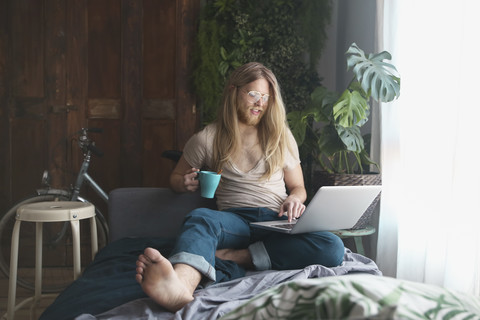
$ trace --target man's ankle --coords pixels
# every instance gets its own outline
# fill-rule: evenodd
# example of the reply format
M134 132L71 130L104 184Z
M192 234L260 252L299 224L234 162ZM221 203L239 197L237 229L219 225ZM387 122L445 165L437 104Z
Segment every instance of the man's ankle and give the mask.
M250 270L254 269L254 267L250 253L248 249L222 249L216 251L216 257L217 257L223 260L228 260L232 261L245 268Z

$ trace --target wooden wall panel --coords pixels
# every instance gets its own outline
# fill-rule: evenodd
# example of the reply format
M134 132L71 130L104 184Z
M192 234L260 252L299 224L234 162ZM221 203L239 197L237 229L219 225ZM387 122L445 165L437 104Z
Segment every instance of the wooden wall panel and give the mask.
M45 134L47 128L45 123L47 112L44 83L45 73L44 63L45 59L44 18L44 3L40 1L30 0L28 1L10 1L11 32L15 35L11 40L12 60L12 102L13 112L11 122L11 127L12 199L15 201L32 194L39 184L43 170L47 168L47 160L50 155Z
M121 104L121 99L88 99L88 118L93 119L121 119L123 114Z
M142 36L143 32L142 28L143 4L142 0L122 0L122 99L122 107L124 114L121 131L121 152L120 152L122 185L131 186L142 186L142 171L146 168L142 168L141 118L142 96L142 74L143 70L142 51Z
M119 0L88 0L88 96L90 99L95 98L120 98L121 94L120 90L121 82L121 40L120 36L121 28L121 6Z
M175 99L175 80L176 32L176 0L170 0L159 1L151 0L144 0L144 17L143 21L144 39L144 44L143 59L145 68L143 81L144 85L144 97L148 99L160 98L167 99Z
M143 173L143 178L144 186L156 187L157 186L169 186L169 175L174 166L173 161L162 157L161 155L161 151L174 149L174 131L175 125L174 121L160 120L144 120L143 129L144 134L143 141L143 166L145 169Z
M67 126L66 133L71 134L78 131L82 128L87 126L87 121L86 116L87 112L88 72L88 30L87 26L88 22L88 4L87 0L77 0L73 1L68 1L66 12L66 74L65 74L67 86L66 99L65 103L67 119ZM80 166L82 159L82 154L78 147L69 145L67 153L67 169L71 172L77 171Z
M143 25L144 35L144 46L143 57L144 65L143 88L143 115L144 119L142 128L143 134L143 184L147 186L169 186L169 175L173 167L172 161L161 157L162 151L177 149L175 133L176 127L175 123L177 102L176 89L176 61L177 45L176 41L177 15L177 5L175 0L159 1L145 0Z
M200 0L8 0L0 0L0 207L7 207L38 188L43 170L48 168L52 174L54 187L65 187L71 183L83 157L73 136L83 127L101 127L105 133L92 135L105 154L103 158L93 158L90 173L107 192L118 187L145 186L168 186L168 178L174 163L160 155L167 149L180 149L198 127L194 97L190 86L191 56Z
M63 173L66 167L67 137L66 107L65 103L66 95L65 61L66 55L66 19L65 15L66 9L66 3L62 0L46 0L45 5L48 10L45 10L45 34L50 36L45 38L45 91L47 110L47 124L46 139L48 144L47 149L52 150L50 159L47 159L48 163L48 169L51 175L51 184L55 186L68 186L69 181L67 182Z
M12 57L15 61L14 66L14 95L24 97L43 97L43 85L44 75L43 71L44 51L44 35L43 12L44 8L43 1L29 0L24 1L10 1L11 12L16 14L10 14L12 33L16 35L12 40L12 48L13 52Z
M39 187L44 169L46 169L46 165L49 154L47 151L47 145L44 133L46 130L44 121L39 121L33 118L22 118L14 121L11 126L13 140L11 154L12 164L12 197L15 202L33 194L35 190Z
M177 17L176 21L178 30L176 39L177 43L176 76L175 74L176 84L177 113L176 120L176 148L182 150L185 144L199 126L199 117L196 111L196 102L191 85L191 79L192 61L191 57L192 47L196 33L197 19L200 6L200 1L184 0L177 0Z
M0 209L2 213L11 201L11 186L10 153L10 138L9 121L10 115L8 102L9 93L11 89L9 78L10 69L7 61L9 61L9 50L10 46L8 33L9 27L9 13L7 4L7 0L0 0Z
M143 110L143 117L147 119L162 119L175 120L176 114L176 99L144 99Z

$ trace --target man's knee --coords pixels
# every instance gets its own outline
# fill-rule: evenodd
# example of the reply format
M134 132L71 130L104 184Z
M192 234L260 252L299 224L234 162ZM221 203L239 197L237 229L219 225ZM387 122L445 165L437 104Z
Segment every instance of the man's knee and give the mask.
M340 265L343 261L344 253L344 248L343 241L337 236L329 232L317 232L313 233L292 235L287 236L280 234L275 234L263 243L264 244L271 259L273 269L296 269L305 267L309 265L318 264L328 267L332 267Z
M204 221L214 219L218 219L218 216L216 215L214 210L206 208L197 208L189 212L185 217L185 222L192 221L196 222L200 221Z
M343 261L345 251L344 244L341 238L329 232L328 232L321 235L323 257L322 258L322 265L329 267L339 266Z
M344 245L342 240L337 236L329 232L313 232L315 233L304 234L299 237L305 242L305 253L309 255L311 260L311 264L320 264L327 267L334 267L339 265L343 262L344 252Z

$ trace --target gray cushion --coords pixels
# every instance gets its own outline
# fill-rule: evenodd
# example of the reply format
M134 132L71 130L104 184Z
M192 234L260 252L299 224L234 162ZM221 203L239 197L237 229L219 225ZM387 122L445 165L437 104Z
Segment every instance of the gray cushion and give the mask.
M108 210L110 234L109 241L111 242L126 237L155 237L174 238L178 233L183 221L185 215L194 209L199 207L216 208L214 199L206 199L201 197L199 192L177 193L168 188L150 188L138 187L136 188L121 188L111 191L109 195L109 210Z

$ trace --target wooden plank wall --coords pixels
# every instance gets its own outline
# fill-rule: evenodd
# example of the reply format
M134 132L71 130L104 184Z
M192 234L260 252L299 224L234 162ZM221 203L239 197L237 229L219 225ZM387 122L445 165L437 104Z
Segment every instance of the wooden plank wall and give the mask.
M184 0L0 0L0 209L3 211L16 201L31 194L39 186L43 169L48 168L53 177L52 184L56 187L66 187L71 183L82 159L73 134L84 126L104 128L103 134L91 134L97 145L106 154L101 158L93 158L90 173L107 192L118 187L145 186L168 186L168 178L173 166L172 161L161 157L163 150L182 149L186 141L199 127L194 98L190 84L192 44L194 40L200 1ZM98 200L88 189L86 194Z
M8 17L7 2L4 0L0 0L0 190L4 190L0 192L0 209L5 208L5 205L10 202L10 185L9 181L10 174L7 173L10 167L10 161L9 152L10 148L9 121L9 115L8 111L9 107L8 98L10 96L8 82L8 74L7 61L9 61L8 51Z

